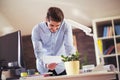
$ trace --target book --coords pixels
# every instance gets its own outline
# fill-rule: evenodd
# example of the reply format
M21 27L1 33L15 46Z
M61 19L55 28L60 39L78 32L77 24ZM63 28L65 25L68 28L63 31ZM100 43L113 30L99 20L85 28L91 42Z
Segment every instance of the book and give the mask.
M117 35L120 35L120 25L115 25L115 31Z
M112 26L109 26L108 29L108 37L112 36L113 34L113 30Z
M107 55L112 53L115 48L115 46L110 46L109 51L108 49Z
M102 40L100 39L98 39L98 47L101 54L103 50L103 46L102 48L103 44L102 46Z
M113 46L111 46L104 51L104 55L107 55L112 53L115 47L116 46L111 45Z
M110 47L104 51L104 55L106 55Z
M107 26L104 26L103 33L103 37L106 37L107 35Z
M120 55L120 43L117 43L117 51Z

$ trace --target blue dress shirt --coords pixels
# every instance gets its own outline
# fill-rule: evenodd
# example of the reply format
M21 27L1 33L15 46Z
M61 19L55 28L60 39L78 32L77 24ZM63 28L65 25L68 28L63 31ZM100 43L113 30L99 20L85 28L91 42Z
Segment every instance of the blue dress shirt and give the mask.
M36 59L36 63L37 69L41 74L45 73L49 70L45 67L45 64L42 59L44 55L45 56L47 55L50 56L54 56L69 55L73 53L75 53L76 50L74 46L73 45L73 40L72 29L70 25L65 21L64 20L61 24L59 29L54 33L50 32L50 31L47 25L46 26L46 22L42 22L36 25L35 26L32 31L32 35L31 37L33 45L35 55ZM58 74L64 71L65 70L63 62L59 63L56 67L55 70L57 73Z

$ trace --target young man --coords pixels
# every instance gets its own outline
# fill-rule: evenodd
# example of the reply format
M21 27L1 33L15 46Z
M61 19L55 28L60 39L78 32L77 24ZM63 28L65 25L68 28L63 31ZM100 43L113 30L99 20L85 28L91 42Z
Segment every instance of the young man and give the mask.
M56 7L50 7L48 10L46 18L46 21L44 22L42 22L38 24L33 28L32 33L32 41L34 49L35 56L36 58L36 62L37 70L42 74L48 72L53 72L54 75L64 75L66 74L63 62L59 63L55 63L45 64L43 61L43 56L54 56L69 55L75 53L76 50L75 49L73 45L72 29L70 25L66 22L64 20L64 15L61 9Z

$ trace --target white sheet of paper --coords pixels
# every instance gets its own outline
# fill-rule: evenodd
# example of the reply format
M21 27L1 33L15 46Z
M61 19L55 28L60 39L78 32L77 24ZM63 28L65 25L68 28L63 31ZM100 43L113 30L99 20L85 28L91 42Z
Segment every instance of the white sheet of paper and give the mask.
M62 56L43 56L43 62L48 64L49 63L58 63L62 62L61 57Z

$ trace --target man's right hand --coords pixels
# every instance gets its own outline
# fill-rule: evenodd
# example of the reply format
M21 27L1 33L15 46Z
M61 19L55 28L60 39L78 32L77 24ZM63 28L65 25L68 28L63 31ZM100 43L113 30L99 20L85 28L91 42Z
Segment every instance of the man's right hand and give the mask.
M57 64L58 63L51 63L46 65L49 70L54 70L56 68Z

